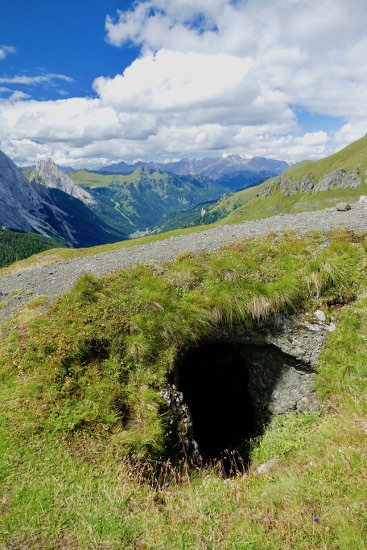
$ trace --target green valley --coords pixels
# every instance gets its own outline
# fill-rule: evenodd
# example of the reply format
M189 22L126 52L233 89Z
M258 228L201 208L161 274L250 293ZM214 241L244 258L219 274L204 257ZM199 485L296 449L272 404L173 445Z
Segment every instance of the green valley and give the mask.
M168 219L183 212L188 211L207 201L215 201L227 191L220 184L200 176L180 175L142 167L137 169L130 175L116 174L106 174L96 173L84 170L72 172L69 176L75 184L82 186L96 200L93 209L98 216L115 229L122 230L128 235L140 231L155 231Z

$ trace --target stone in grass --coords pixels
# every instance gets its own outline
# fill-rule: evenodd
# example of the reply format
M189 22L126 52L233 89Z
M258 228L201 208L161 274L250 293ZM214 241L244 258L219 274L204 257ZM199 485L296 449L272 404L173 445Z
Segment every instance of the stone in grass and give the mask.
M351 210L351 205L348 203L341 202L336 205L336 210L339 211L347 211Z
M276 461L275 459L272 459L266 463L261 464L257 467L256 472L258 475L262 475L269 472L272 468L274 465Z
M319 309L314 312L314 315L319 322L324 323L325 323L326 319L325 313L321 310L320 311Z
M361 195L359 199L359 203L364 206L367 206L367 196L365 195Z

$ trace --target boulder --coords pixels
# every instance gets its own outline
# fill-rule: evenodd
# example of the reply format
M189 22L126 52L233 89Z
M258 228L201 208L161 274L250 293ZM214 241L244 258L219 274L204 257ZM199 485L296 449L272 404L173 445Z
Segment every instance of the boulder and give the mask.
M341 202L336 205L336 210L339 211L346 211L351 210L351 205L348 203Z

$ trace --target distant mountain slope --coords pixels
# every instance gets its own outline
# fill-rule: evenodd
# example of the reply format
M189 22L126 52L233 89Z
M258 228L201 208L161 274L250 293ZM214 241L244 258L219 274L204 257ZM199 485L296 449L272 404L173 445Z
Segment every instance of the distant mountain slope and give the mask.
M261 183L270 177L278 175L288 168L288 164L284 161L273 160L260 157L255 157L251 159L246 159L238 155L229 155L224 158L220 157L199 159L184 159L177 161L166 163L152 162L139 162L135 164L128 164L124 162L116 163L99 170L104 173L111 173L130 174L138 167L149 168L166 172L171 172L178 175L190 175L194 174L209 178L216 181L229 190L237 190Z
M20 231L34 231L45 235L50 234L55 234L52 227L45 221L46 210L47 206L35 189L30 184L21 171L4 153L0 151L0 226L9 229L14 229Z
M304 161L291 167L280 176L269 180L255 188L244 190L225 198L210 208L203 219L204 223L222 219L222 223L232 222L267 217L276 213L288 213L315 210L334 205L342 200L352 202L358 199L360 195L367 194L367 135L334 154L318 161Z
M123 228L128 233L154 229L164 223L165 219L183 211L189 210L202 203L209 201L215 201L225 193L226 189L217 183L200 176L181 176L146 167L139 167L131 175L113 174L108 175L84 170L71 173L70 178L89 192L95 201L93 208L94 212L112 226Z
M10 230L38 233L47 236L59 237L65 241L71 246L89 246L121 240L125 235L110 228L96 216L90 208L77 198L73 197L63 190L47 186L42 178L29 182L22 172L5 154L0 151L0 227Z

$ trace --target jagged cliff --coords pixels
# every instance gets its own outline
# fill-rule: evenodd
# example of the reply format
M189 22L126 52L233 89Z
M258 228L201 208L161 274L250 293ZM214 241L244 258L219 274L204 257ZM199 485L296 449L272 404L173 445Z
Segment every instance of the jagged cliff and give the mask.
M73 182L68 175L62 172L59 167L55 164L51 158L46 160L42 160L38 162L35 170L30 174L30 182L38 183L47 187L60 190L75 198L80 200L87 205L93 205L95 202L91 195L85 190Z

